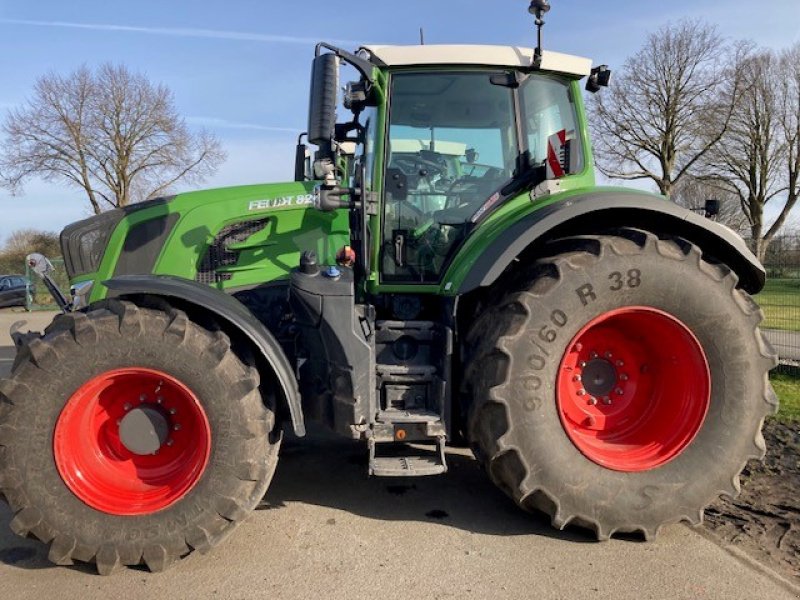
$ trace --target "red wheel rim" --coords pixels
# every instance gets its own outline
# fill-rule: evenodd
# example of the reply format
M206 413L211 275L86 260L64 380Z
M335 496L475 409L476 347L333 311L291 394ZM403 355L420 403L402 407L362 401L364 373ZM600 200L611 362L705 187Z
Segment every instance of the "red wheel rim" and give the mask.
M209 460L211 445L211 431L205 412L194 393L177 379L159 371L143 368L128 368L108 371L88 381L70 397L60 415L54 432L54 455L57 468L67 487L83 502L95 509L109 514L129 516L149 514L167 508L181 499L197 484ZM138 409L156 415L167 434L155 453L141 454L129 449L120 433L123 420Z
M570 343L561 363L557 380L557 403L563 427L574 445L590 460L609 469L626 472L638 472L657 468L679 456L698 434L710 406L710 372L703 349L694 335L681 321L662 311L646 307L627 307L603 314L586 325Z

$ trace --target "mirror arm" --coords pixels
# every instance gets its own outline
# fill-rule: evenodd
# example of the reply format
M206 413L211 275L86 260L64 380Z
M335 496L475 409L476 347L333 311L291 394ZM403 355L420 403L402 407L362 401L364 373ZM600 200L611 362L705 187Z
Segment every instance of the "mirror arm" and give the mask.
M371 85L376 84L372 75L374 65L369 61L335 46L323 42L316 45L316 56L320 56L323 48L329 50L337 56L354 67Z

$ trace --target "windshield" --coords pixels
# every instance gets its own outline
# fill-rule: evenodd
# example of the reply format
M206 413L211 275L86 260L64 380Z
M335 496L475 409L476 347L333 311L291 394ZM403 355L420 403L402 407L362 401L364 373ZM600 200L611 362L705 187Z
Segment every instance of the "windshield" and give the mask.
M570 98L568 82L540 75L529 76L517 91L510 86L492 84L493 74L503 80L505 74L484 72L400 73L392 76L390 114L387 146L382 251L382 279L387 282L431 283L438 282L451 257L466 235L472 218L508 182L517 175L518 157L529 149L532 167L542 167L547 156L547 141L550 136L567 128L575 138L575 113ZM522 140L518 134L517 109L522 116Z

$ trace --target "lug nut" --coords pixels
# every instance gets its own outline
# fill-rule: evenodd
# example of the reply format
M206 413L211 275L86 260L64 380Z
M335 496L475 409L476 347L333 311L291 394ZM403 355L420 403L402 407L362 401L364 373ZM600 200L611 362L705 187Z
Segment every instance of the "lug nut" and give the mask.
M581 382L582 380L582 379L581 375L576 375L573 377L573 381L577 382Z
M157 397L156 401L158 404L162 404L163 402L163 397L159 397L161 396Z
M591 352L590 354L590 358L595 359L599 356L597 352Z
M606 405L611 405L612 403L611 398L609 397L604 397L603 400L603 404Z
M621 374L620 376L620 380L623 381L627 381L629 380L629 376L626 374Z
M171 447L172 446L174 445L174 441L172 439L168 439L166 442L166 445Z
M623 389L619 388L616 389L616 394L621 396L625 394L624 393Z
M588 400L588 404L592 406L595 406L599 403L598 402L597 398L593 397L592 397Z
M174 408L170 408L169 410L169 414L172 415L173 415L177 414L177 410Z
M147 401L147 397L145 394L141 394L139 398L139 401L143 403Z
M178 423L176 423L173 427L174 431L180 431L181 429L181 425Z
M586 391L583 389L582 389L577 392L578 396L584 396L586 395Z
M610 359L614 356L613 355L610 351L606 351L604 356L605 356L606 359Z
M581 361L579 364L579 367L584 368L588 365L587 364L585 361Z
M132 409L132 405L129 403L125 403L123 408L126 412L131 410Z
M617 360L619 361L616 361L616 366L619 367L623 367L625 363L621 360Z

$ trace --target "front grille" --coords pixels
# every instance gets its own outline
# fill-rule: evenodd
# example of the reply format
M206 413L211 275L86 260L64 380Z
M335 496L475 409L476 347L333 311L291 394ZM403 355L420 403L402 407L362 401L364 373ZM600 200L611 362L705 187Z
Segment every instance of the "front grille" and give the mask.
M95 272L99 267L105 253L109 238L125 214L122 210L116 209L70 225L63 230L60 237L60 242L67 272L70 279L78 276Z
M227 281L233 277L231 273L218 273L218 268L233 266L237 264L239 256L238 252L230 250L229 246L245 242L253 235L263 230L267 225L270 219L252 220L229 225L220 230L201 261L195 278L199 283L210 284Z

